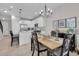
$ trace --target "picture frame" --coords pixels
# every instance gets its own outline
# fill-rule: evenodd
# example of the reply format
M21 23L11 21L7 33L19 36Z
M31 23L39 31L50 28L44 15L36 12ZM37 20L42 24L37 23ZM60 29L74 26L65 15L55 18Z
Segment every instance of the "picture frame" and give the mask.
M76 17L70 17L72 18L68 18L66 19L67 25L66 23L67 28L76 28L77 26L76 27L77 22L76 21Z
M65 28L66 26L66 20L65 19L61 19L60 21L59 19L58 26L60 28Z

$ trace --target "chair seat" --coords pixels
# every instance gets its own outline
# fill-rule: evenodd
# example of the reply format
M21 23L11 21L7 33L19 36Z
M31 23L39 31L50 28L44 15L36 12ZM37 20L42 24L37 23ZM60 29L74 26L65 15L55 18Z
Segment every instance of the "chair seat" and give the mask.
M47 48L40 44L39 45L39 49L40 51L44 50L48 49ZM37 51L37 47L35 47L36 49Z
M61 48L57 48L57 49L50 51L50 55L55 56L60 56L61 52Z
M33 46L33 50L32 57L34 55L34 51L37 50L38 56L39 56L41 52L44 52L48 49L42 45L40 45L42 44L38 42L38 36L36 32L35 32L33 33L32 34L33 44L32 42Z
M20 36L18 35L13 35L13 38L18 38Z
M55 56L60 56L61 54L61 48L59 48L54 50L50 53ZM63 51L63 54L61 55L65 56L68 52L69 51Z
M45 50L47 48L43 46L44 45L39 44L39 49L41 50Z

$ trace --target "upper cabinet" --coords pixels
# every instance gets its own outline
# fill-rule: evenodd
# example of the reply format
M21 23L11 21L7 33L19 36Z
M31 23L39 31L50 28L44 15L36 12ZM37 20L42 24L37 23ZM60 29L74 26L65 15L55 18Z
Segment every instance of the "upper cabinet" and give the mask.
M39 17L33 21L34 25L36 23L38 23L38 27L44 27L45 25L45 23L43 17L39 16L41 17Z

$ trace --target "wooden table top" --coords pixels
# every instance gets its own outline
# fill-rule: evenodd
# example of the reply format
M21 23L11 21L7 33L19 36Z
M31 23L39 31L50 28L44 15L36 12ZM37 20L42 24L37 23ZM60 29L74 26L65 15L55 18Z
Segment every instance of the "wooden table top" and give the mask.
M39 38L38 41L42 44L48 48L52 50L57 48L63 45L59 43L52 39L53 40L51 40L46 37L43 38Z

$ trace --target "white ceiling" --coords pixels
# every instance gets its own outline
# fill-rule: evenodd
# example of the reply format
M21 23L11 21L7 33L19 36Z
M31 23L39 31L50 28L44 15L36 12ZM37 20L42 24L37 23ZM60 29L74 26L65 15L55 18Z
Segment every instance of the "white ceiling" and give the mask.
M37 15L39 15L34 13L39 13L40 10L44 10L45 3L0 3L0 9L2 9L9 10L10 14L13 14L19 16L19 9L22 9L21 17L22 15L22 17L31 19ZM54 10L60 7L61 5L62 7L62 3L46 3L47 7L53 10L54 13ZM14 8L10 8L10 6L14 6Z

